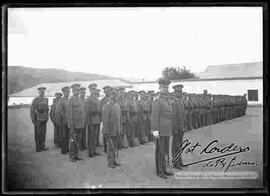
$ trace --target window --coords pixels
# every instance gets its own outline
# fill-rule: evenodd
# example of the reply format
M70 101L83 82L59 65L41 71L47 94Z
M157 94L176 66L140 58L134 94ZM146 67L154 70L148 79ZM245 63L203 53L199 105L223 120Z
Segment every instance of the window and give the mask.
M248 90L248 101L258 101L258 90Z

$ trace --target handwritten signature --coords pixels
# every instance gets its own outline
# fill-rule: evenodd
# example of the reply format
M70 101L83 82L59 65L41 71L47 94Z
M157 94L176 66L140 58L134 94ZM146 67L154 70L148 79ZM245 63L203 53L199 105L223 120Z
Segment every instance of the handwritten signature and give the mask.
M186 139L179 145L179 149L178 150L173 157L172 160L173 163L177 161L183 153L188 154L188 153L192 153L196 150L199 150L199 154L202 155L207 154L218 153L218 155L202 160L197 161L183 165L183 167L200 163L205 162L202 167L216 167L225 168L224 172L228 171L229 168L234 167L246 165L257 165L257 163L253 162L247 161L243 159L239 162L236 161L237 156L235 156L229 161L227 161L225 157L236 154L245 153L243 152L247 152L251 149L248 146L244 147L242 147L234 143L221 147L218 147L219 140L214 140L204 147L200 144L198 142L194 145L192 145L190 141Z

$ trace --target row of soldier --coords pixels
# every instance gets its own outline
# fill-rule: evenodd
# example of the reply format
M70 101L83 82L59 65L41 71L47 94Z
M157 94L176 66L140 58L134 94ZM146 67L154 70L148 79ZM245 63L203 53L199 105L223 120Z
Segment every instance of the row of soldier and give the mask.
M50 118L54 125L54 142L56 147L61 149L61 154L66 154L69 152L71 161L81 160L78 155L80 149L82 151L88 149L88 154L90 158L100 154L96 152L96 147L100 146L99 141L100 130L103 130L103 138L104 152L106 153L108 148L114 155L111 163L110 153L108 156L109 166L112 168L120 164L115 162L115 153L116 149L132 147L149 142L153 140L151 132L151 121L152 105L153 101L159 98L159 93L155 94L155 91L142 91L138 92L134 91L125 92L125 88L113 88L109 86L104 87L105 97L99 100L100 94L96 84L91 84L88 86L90 93L89 97L85 99L85 92L86 88L82 87L78 83L71 86L74 95L70 98L70 87L62 87L62 93L57 93L50 111ZM181 93L177 97L175 93L169 93L169 99L172 104L176 97L180 99L180 104L183 109L183 131L185 131L209 125L224 120L230 119L244 115L246 107L246 99L242 96L214 95L206 94L188 94L182 91L183 85L176 85ZM31 108L31 115L35 128L36 151L48 150L45 146L46 126L48 119L48 99L44 97L45 87L39 88L40 94L32 103ZM106 111L104 114L104 106L113 99L118 103L120 110L119 118L120 120L120 131L116 138L112 139L109 133L105 131L104 116L106 117Z

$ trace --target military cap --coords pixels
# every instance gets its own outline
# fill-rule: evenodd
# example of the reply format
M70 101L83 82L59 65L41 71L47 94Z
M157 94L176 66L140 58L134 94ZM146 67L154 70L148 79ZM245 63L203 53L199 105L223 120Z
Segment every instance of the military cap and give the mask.
M173 89L182 88L183 88L183 85L181 84L177 84L173 86Z
M38 87L40 88L36 88L39 90L46 90L46 87Z
M123 87L119 87L118 90L123 91L126 89Z
M57 92L56 91L55 96L60 95L62 96L62 93L61 92Z
M150 94L155 92L153 91L155 90L149 90L148 93L150 93Z
M147 93L143 90L139 91L139 94L142 94Z
M97 84L95 83L93 83L89 85L88 88L97 87Z
M113 87L109 86L105 86L103 87L104 91L106 89L111 89Z
M80 90L81 91L85 91L87 89L85 87L81 87Z
M169 80L165 79L159 79L158 81L159 85L164 85L169 86L169 85L171 82Z
M71 86L72 89L76 88L80 88L81 85L77 83L76 83L72 85Z
M61 91L64 92L67 90L70 90L70 87L66 86L62 88Z

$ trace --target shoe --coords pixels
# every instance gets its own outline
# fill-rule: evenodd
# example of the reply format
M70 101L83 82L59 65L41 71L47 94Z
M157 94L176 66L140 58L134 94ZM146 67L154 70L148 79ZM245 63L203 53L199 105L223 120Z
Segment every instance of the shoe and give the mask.
M158 177L165 179L169 178L164 174L160 174L162 175L158 175Z
M114 169L115 168L117 167L114 165L110 166L109 167Z
M95 156L89 154L88 156L91 158Z
M49 149L45 147L41 149L44 151L49 150Z
M70 159L71 162L76 162L77 160L75 157L74 159Z
M119 163L113 163L117 166L121 166L123 164Z
M76 157L75 159L78 160L84 160L84 159Z
M174 174L170 172L166 171L164 171L164 174L169 176L173 176Z
M99 153L95 152L94 155L97 156L102 155Z
M36 152L42 152L42 150L40 149L36 149Z

